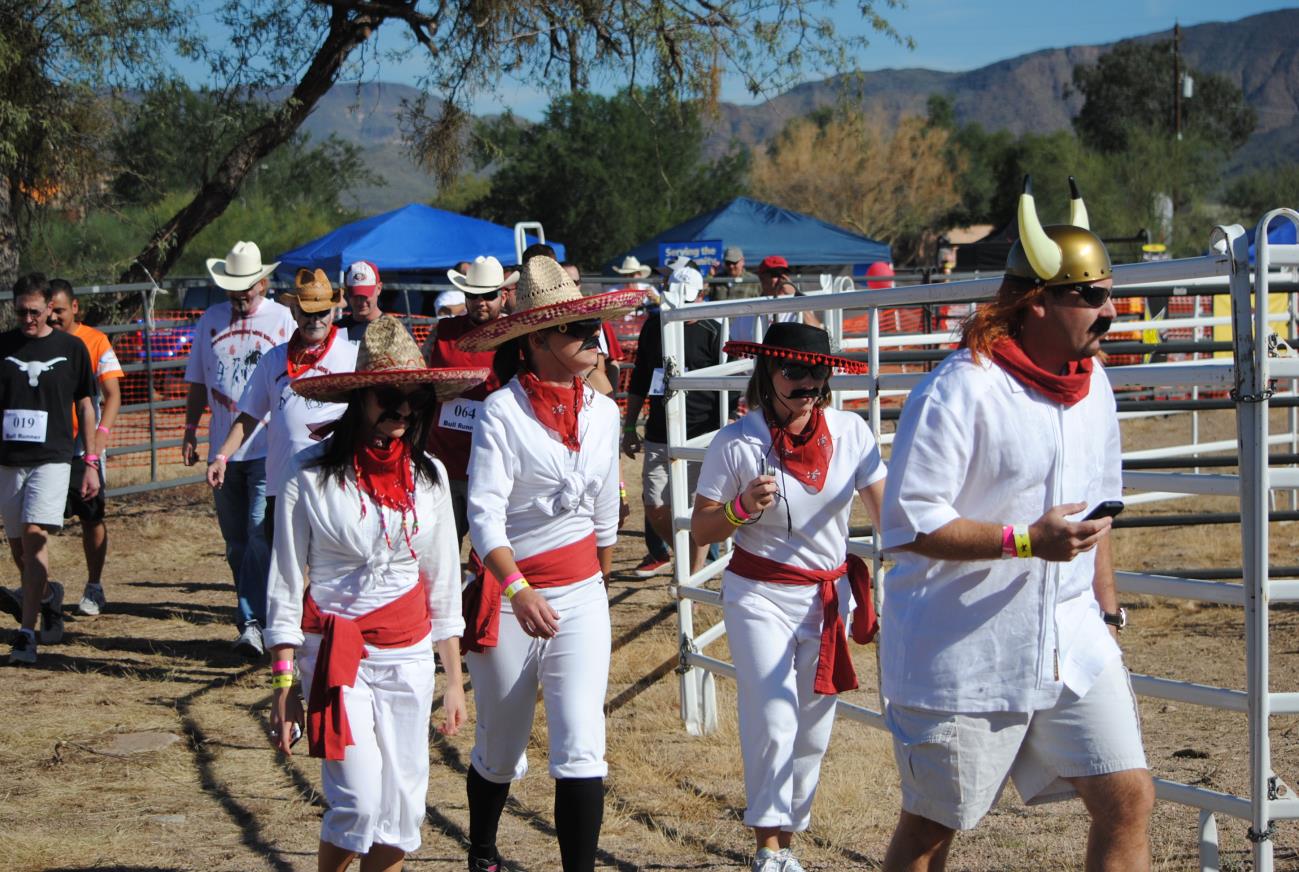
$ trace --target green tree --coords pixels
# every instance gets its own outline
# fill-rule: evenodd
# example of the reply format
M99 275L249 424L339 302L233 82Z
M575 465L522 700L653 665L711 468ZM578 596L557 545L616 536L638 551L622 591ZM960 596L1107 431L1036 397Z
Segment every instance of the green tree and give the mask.
M663 90L632 89L608 97L582 92L559 97L550 104L541 123L523 128L509 115L488 124L480 132L479 159L499 162L487 195L469 206L471 213L500 222L524 217L543 221L548 233L565 242L571 258L586 267L596 267L625 249L663 229L741 194L748 155L738 151L708 163L702 153L704 134L696 105L674 101Z
M1254 172L1238 178L1227 184L1222 200L1231 213L1229 220L1239 222L1248 227L1252 226L1268 212L1280 206L1296 206L1299 202L1299 163Z
M1127 148L1132 131L1145 130L1160 131L1171 137L1174 127L1174 96L1172 40L1150 42L1124 42L1100 57L1095 65L1077 65L1073 71L1073 86L1086 99L1073 124L1080 138L1090 147L1102 152L1119 152ZM1245 142L1257 124L1256 112L1246 104L1241 90L1223 76L1188 69L1194 80L1194 97L1181 101L1182 132L1233 151Z

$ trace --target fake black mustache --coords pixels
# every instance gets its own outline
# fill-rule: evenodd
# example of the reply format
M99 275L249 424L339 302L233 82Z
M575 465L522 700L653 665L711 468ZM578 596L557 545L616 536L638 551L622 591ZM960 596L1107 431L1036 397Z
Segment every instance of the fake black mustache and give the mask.
M1112 319L1108 317L1103 316L1098 318L1089 331L1091 334L1102 336L1108 332L1112 323Z
M598 348L599 344L599 334L596 334L583 341L579 350L589 350Z
M785 399L819 398L821 394L820 390L808 388L810 389L794 389Z
M404 423L408 423L413 419L414 415L403 415L390 410L382 413L378 420L378 424L390 420Z

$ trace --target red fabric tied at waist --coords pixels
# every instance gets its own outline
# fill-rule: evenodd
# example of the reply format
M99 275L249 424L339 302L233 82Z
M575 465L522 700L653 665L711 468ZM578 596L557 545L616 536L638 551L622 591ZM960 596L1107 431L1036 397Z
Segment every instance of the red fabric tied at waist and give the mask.
M311 756L332 760L344 760L346 748L354 743L343 698L343 688L354 686L361 660L366 658L365 644L386 648L408 647L417 643L431 632L431 620L425 584L423 580L397 599L363 616L353 619L321 611L308 591L304 597L303 632L320 634L321 640L308 699L307 734Z
M831 570L814 570L795 567L762 557L737 547L730 560L729 569L736 574L755 581L796 585L819 585L819 596L824 609L820 651L814 684L814 691L821 694L835 694L858 688L858 683L849 653L844 624L839 612L839 602L835 583L846 571L856 605L853 612L852 631L853 640L859 644L868 644L879 630L872 597L869 566L856 555L849 555L845 563Z
M476 652L497 646L502 592L499 580L489 571L475 552L471 551L469 568L474 580L464 592L462 599L466 630L462 642L462 650ZM533 588L545 588L565 586L585 580L602 571L596 549L595 533L570 544L517 561L519 571Z

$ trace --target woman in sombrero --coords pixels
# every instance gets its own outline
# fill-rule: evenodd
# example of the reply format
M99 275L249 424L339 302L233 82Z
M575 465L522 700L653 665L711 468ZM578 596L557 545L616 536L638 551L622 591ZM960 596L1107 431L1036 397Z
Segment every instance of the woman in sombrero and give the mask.
M886 471L875 438L859 416L830 408L830 375L836 370L855 374L867 370L863 363L830 354L827 332L810 324L772 323L761 343L731 341L722 349L728 354L756 358L746 394L749 413L719 431L707 450L698 481L691 530L701 546L734 537L734 550L722 581L724 621L737 679L738 717L747 799L744 823L755 831L754 872L802 872L791 848L793 833L807 830L822 758L829 742L838 692L857 688L843 622L849 588L857 604L852 621L853 638L864 644L876 631L868 570L861 558L847 555L848 523L854 497L859 496L877 529Z
M444 734L455 734L466 718L457 639L462 632L459 557L445 468L422 449L435 395L454 395L486 377L487 370L427 369L413 339L396 319L383 316L369 325L360 344L355 371L298 379L292 388L308 400L347 403L327 439L296 454L276 505L276 533L269 581L266 643L272 654L272 744L290 754L304 712L292 687L295 662L307 694L306 730L311 756L322 757L323 789L328 806L322 823L318 865L321 870L343 870L359 855L362 870L396 870L419 844L428 782L427 737L434 691L435 646L446 674Z
M495 349L494 370L503 387L486 398L472 437L469 465L469 525L474 549L485 568L466 594L466 658L476 702L476 737L467 783L470 820L469 869L490 872L503 869L496 845L498 823L513 780L524 777L538 688L546 705L550 772L556 780L555 823L564 872L592 871L603 813L603 779L607 772L603 708L611 646L607 594L602 581L609 571L619 518L618 411L616 403L592 390L581 377L595 364L601 322L635 308L641 292L629 289L585 298L564 269L551 257L535 256L523 264L514 313L477 327L458 340L463 351Z

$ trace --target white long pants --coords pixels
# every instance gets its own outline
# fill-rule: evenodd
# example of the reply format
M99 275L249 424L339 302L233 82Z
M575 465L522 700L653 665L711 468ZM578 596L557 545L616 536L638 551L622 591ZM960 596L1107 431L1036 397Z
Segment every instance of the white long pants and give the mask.
M343 698L355 744L348 746L342 761L322 760L322 783L328 808L322 821L321 840L362 855L377 843L412 852L421 845L420 829L426 812L429 766L428 736L435 681L435 661L430 637L408 648L394 649L367 647L367 658L361 661L355 686L343 689ZM320 636L308 634L298 654L304 689L309 694ZM305 752L305 740L299 747Z
M555 779L604 777L606 773L604 708L611 652L611 633L607 592L599 575L573 585L538 590L560 615L558 634L549 641L528 636L519 625L508 600L503 598L497 647L481 652L465 655L472 682L476 711L476 735L471 761L483 778L499 784L523 778L528 768L526 751L532 729L538 686L542 691L548 727L550 773Z
M813 689L820 648L821 610L819 600L814 600L815 588L778 587L772 599L759 592L759 584L728 575L723 584L724 623L736 673L738 714L747 803L743 821L749 827L778 828L788 833L807 830L821 763L830 739L837 696L816 694Z

